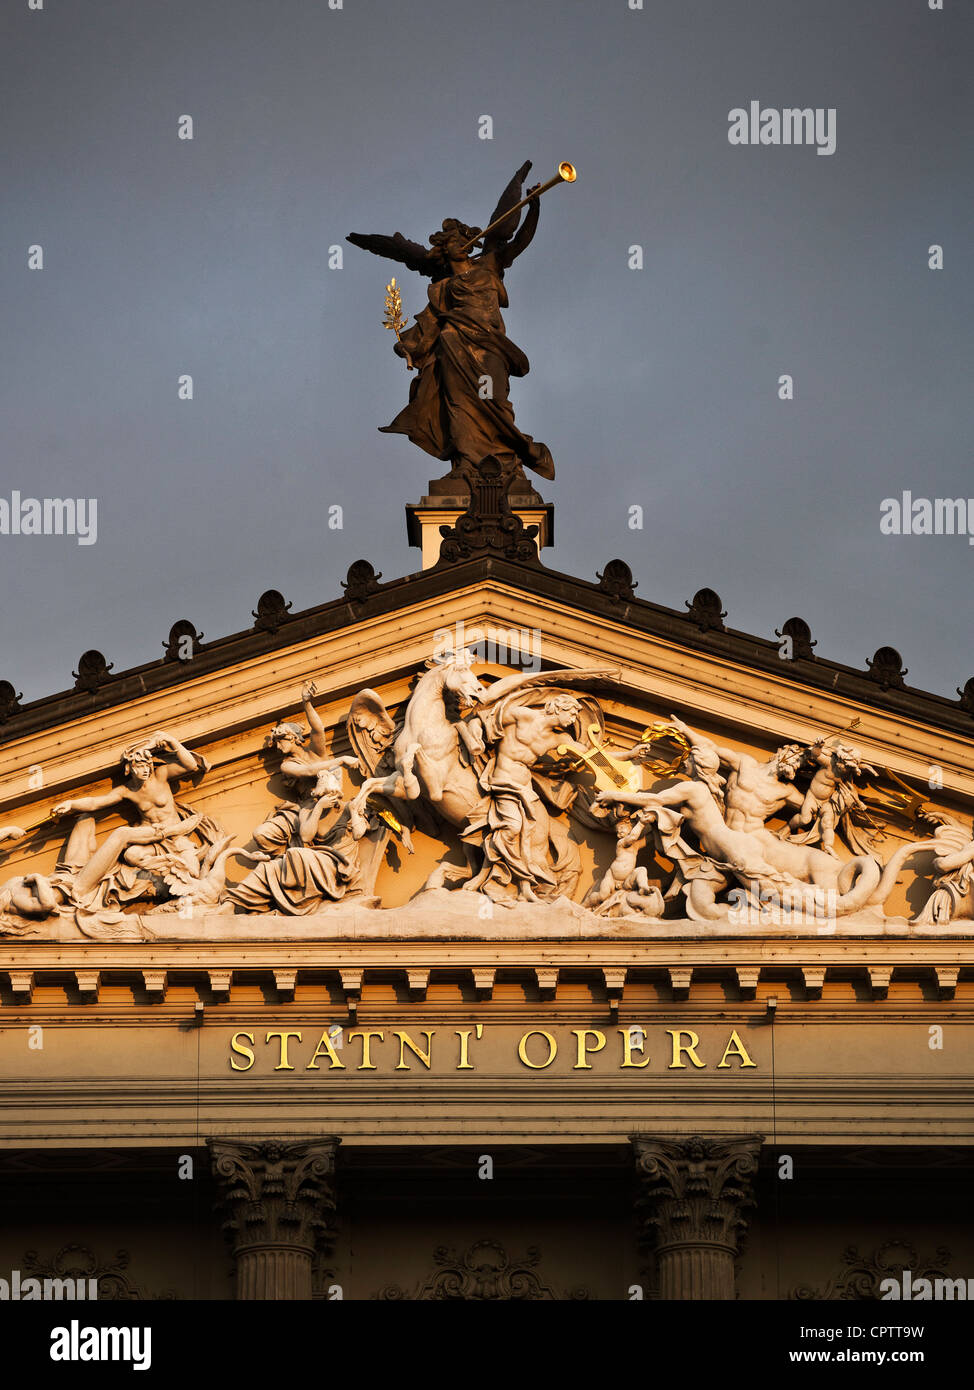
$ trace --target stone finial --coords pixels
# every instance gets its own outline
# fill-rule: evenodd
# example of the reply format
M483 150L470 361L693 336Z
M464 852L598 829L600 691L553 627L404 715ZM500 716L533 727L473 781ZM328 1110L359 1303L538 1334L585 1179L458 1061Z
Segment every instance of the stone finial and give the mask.
M726 615L726 611L722 609L722 602L719 595L711 589L704 588L697 591L692 601L685 603L689 611L687 616L703 631L711 630L724 631L723 619Z
M342 585L346 599L351 602L360 602L379 590L379 581L382 577L381 571L377 573L371 563L363 558L350 564L345 580Z
M959 703L961 708L974 716L974 676L966 682L963 689L957 687L957 694L961 697ZM2 687L0 687L0 700L2 700Z
M287 621L292 604L286 602L282 594L276 590L267 590L258 599L257 610L252 612L255 630L275 633Z
M513 471L510 465L506 467L491 455L480 461L477 470L469 470L470 503L466 511L459 516L454 526L441 526L440 564L462 561L477 555L488 555L535 565L540 564L537 547L538 525L525 526L520 517L510 509L508 491Z
M811 637L811 631L809 625L801 617L792 617L785 622L781 630L775 629L775 635L779 638L790 642L790 653L791 659L815 660L812 649L818 644Z
M7 681L0 681L0 725L20 711L20 701L23 697L23 693L17 694L13 685Z
M164 661L169 662L187 662L200 651L203 634L197 631L194 624L190 620L182 619L173 624L170 630L167 642L162 642L165 649Z
M872 659L867 659L868 678L878 683L884 691L890 688L902 688L904 684L904 677L909 671L903 667L901 654L893 647L880 647L875 653Z
M633 579L631 568L623 560L616 558L607 563L603 572L597 572L596 577L599 583L599 588L611 598L620 601L634 599L634 589L639 586Z
M78 664L78 671L71 674L75 677L75 690L93 693L109 679L109 674L115 664L107 664L104 656L101 652L92 649L83 653Z

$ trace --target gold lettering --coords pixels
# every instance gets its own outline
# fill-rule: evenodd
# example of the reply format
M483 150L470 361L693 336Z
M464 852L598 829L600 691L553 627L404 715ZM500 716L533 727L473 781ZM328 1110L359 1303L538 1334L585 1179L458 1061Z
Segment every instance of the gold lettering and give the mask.
M643 1062L634 1061L632 1055L633 1045L632 1026L618 1029L623 1041L624 1058L620 1066L642 1068L648 1065L651 1059L647 1056Z
M587 1051L598 1052L604 1048L606 1041L605 1034L596 1029L572 1029L577 1039L577 1061L572 1069L592 1069L591 1065L586 1060ZM590 1036L597 1041L591 1048L587 1047L585 1039Z
M559 1044L556 1034L540 1028L533 1028L522 1034L517 1044L517 1055L522 1065L531 1070L546 1070L557 1057ZM435 1029L415 1029L423 1041L418 1043L407 1029L394 1028L390 1032L400 1042L396 1071L412 1071L409 1055L430 1073ZM700 1055L700 1035L691 1028L666 1028L673 1044L669 1070L703 1069L708 1065ZM594 1070L590 1057L606 1048L607 1033L596 1027L568 1029L576 1038L576 1058L571 1070ZM643 1069L652 1064L650 1056L641 1054L646 1029L641 1025L619 1026L622 1043L621 1069ZM241 1072L250 1071L255 1063L255 1033L239 1030L230 1036L229 1069ZM738 1029L731 1031L716 1069L733 1070L732 1058L738 1058L738 1070L757 1069L758 1063L752 1058ZM346 1070L346 1064L334 1045L332 1031L324 1029L304 1070L320 1071L320 1058L327 1057L329 1070ZM303 1041L302 1030L267 1030L265 1044L278 1040L279 1052L273 1071L296 1071L290 1057L290 1040ZM379 1071L372 1049L373 1038L384 1043L384 1029L359 1029L346 1033L347 1040L362 1039L362 1052L356 1070ZM457 1072L477 1070L471 1059L471 1038L482 1039L485 1025L454 1029L458 1042ZM533 1061L528 1050L537 1056L540 1048L532 1043L535 1036L544 1040L546 1055Z
M469 1039L473 1030L469 1029L455 1030L460 1042L459 1061L456 1068L457 1070L466 1069L475 1069L469 1060ZM482 1035L482 1025L478 1025L479 1030L478 1036Z
M680 1061L680 1055L685 1052L694 1066L702 1069L706 1064L700 1060L694 1049L699 1045L699 1036L690 1029L665 1029L672 1036L672 1061L668 1069L685 1068L687 1063ZM679 1039L686 1034L691 1040L689 1044L682 1044Z
M344 1069L344 1064L339 1058L332 1044L327 1030L322 1033L321 1038L315 1052L306 1069L318 1069L317 1058L323 1053L330 1058L330 1069Z
M240 1056L248 1058L247 1065L242 1066L235 1062L232 1056L230 1060L230 1068L236 1070L245 1071L252 1067L255 1059L253 1051L244 1045L238 1045L238 1039L245 1038L249 1040L250 1044L254 1044L254 1038L252 1034L244 1032L239 1032L233 1035L230 1045L232 1050Z
M357 1070L377 1069L371 1060L370 1050L372 1037L377 1037L380 1041L384 1040L384 1033L380 1030L358 1030L347 1033L348 1040L358 1037L363 1038L362 1061Z
M544 1030L534 1029L524 1034L521 1038L518 1045L518 1055L523 1064L532 1069L544 1069L552 1062L557 1052L557 1043L554 1037ZM531 1062L527 1055L526 1046L529 1038L535 1035L541 1036L546 1039L548 1046L548 1056L546 1061L536 1064Z
M269 1043L272 1038L280 1038L280 1062L273 1070L294 1070L295 1068L289 1064L288 1055L288 1049L289 1039L293 1037L301 1042L302 1036L301 1031L285 1030L267 1031L265 1043Z
M404 1059L404 1049L408 1046L415 1056L429 1070L431 1065L431 1057L432 1037L435 1033L435 1029L428 1030L424 1029L418 1030L426 1037L427 1045L424 1053L406 1031L395 1029L392 1033L400 1039L400 1056L395 1070L410 1070Z
M737 1055L741 1060L741 1069L748 1067L756 1067L756 1063L752 1061L736 1030L733 1030L718 1067L730 1067L730 1063L726 1060L729 1055Z

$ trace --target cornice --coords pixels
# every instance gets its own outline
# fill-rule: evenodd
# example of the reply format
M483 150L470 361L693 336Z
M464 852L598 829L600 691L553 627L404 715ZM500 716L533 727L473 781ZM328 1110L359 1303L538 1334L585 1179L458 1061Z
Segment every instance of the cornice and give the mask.
M231 668L411 607L430 606L455 591L494 580L519 592L561 602L579 611L604 618L636 634L659 637L687 650L710 655L781 680L784 667L787 681L798 688L830 694L902 718L916 720L969 738L974 736L974 716L969 699L953 700L906 685L885 685L873 674L813 655L783 662L778 641L728 628L703 626L689 614L642 599L616 597L598 583L546 568L482 556L464 562L447 564L380 584L356 601L346 595L295 614L285 613L275 631L255 627L198 645L191 660L183 663L164 658L106 676L95 691L67 690L21 705L0 729L0 742L8 742L157 693L176 690L184 684Z

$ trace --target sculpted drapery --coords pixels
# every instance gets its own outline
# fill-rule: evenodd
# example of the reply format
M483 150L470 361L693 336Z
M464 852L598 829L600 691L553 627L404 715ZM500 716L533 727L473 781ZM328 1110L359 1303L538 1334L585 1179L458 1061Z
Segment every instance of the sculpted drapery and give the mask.
M393 348L419 374L410 387L409 403L382 432L401 433L429 454L452 463L457 474L476 467L488 456L518 463L549 479L554 477L554 465L548 448L517 428L509 395L510 378L525 376L530 368L526 355L507 336L501 309L509 305L503 274L535 236L541 199L533 197L521 228L517 230L518 213L503 216L519 202L523 182L531 165L526 162L507 186L491 220L501 217L501 224L483 236L479 255L471 256L464 244L482 233L455 219L446 219L427 247L401 236L350 234L347 240L373 253L393 259L432 279L426 305Z

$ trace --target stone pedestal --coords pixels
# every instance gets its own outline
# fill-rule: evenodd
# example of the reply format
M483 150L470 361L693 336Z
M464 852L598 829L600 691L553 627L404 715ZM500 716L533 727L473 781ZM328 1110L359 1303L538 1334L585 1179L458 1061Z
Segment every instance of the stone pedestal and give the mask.
M312 1262L316 1251L329 1245L334 1237L335 1212L334 1175L339 1138L325 1138L301 1142L281 1143L273 1141L246 1143L209 1139L214 1174L220 1187L219 1206L224 1215L223 1228L231 1244L236 1263L236 1297L240 1300L299 1300L312 1298Z
M729 1300L735 1298L735 1261L741 1250L747 1225L746 1211L754 1205L752 1186L763 1136L731 1137L694 1136L683 1139L657 1139L641 1136L632 1137L640 1192L636 1204L642 1242L654 1249L658 1268L660 1300Z
M462 476L449 475L429 483L430 491L418 504L406 505L407 535L410 545L421 548L423 569L431 568L439 562L442 537L440 527L445 526L453 527L470 505L470 492ZM535 491L522 471L517 470L507 500L511 510L526 526L538 526L536 542L538 551L553 544L554 508Z

